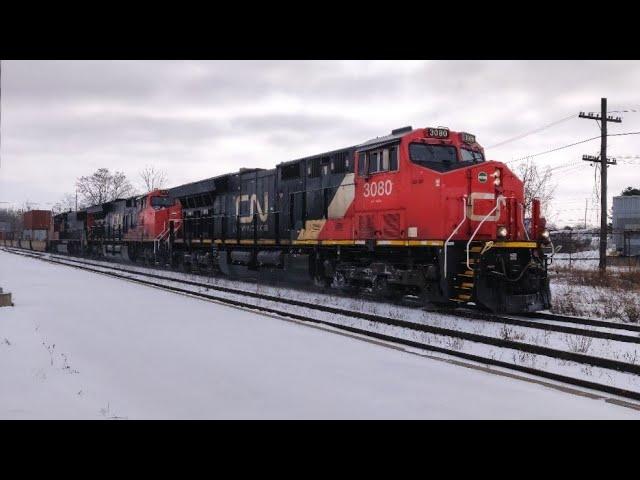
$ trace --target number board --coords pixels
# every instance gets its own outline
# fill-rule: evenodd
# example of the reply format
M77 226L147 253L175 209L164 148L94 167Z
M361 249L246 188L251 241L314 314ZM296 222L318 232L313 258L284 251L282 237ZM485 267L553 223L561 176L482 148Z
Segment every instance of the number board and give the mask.
M449 130L445 128L428 128L427 130L428 136L438 138L448 138L449 134Z
M476 139L475 135L470 134L463 132L461 134L461 138L464 143L470 143L468 144L476 143Z

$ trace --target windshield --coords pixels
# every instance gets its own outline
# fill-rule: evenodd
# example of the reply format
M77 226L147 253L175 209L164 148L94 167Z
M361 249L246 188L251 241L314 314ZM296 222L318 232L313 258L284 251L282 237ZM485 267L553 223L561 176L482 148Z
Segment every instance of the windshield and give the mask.
M410 158L412 162L431 169L439 171L444 171L453 167L457 162L457 153L455 147L446 145L434 145L419 143L412 143L409 147Z
M151 203L152 207L169 207L173 205L173 200L169 197L157 197L157 196L151 198Z
M480 152L475 152L471 150L463 148L462 147L461 152L462 161L465 162L469 161L480 162L484 161L484 157L482 153Z

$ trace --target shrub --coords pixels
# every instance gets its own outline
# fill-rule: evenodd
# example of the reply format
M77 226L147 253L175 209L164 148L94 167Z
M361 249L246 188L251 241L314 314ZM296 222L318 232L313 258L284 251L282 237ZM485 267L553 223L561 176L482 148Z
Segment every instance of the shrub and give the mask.
M627 321L633 323L638 323L640 320L640 309L637 304L632 302L628 302L624 307L624 311Z

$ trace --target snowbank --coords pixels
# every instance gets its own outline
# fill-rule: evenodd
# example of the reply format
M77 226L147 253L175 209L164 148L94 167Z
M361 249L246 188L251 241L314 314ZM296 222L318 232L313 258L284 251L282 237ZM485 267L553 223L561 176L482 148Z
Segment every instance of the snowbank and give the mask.
M16 306L0 309L0 418L640 418L639 412L531 383L462 367L389 348L336 333L94 274L0 252L0 285L13 293Z

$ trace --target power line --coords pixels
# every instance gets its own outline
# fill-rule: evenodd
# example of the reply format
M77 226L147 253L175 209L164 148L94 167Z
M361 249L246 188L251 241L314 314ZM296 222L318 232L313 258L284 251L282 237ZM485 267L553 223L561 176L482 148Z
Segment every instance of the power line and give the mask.
M542 152L530 155L525 156L517 159L504 162L507 164L531 158L550 153L567 148L580 144L595 140L601 138L600 135L594 137L566 145L558 147Z
M640 134L640 132L625 132L627 133L610 134L606 136L620 136L631 135L635 135Z
M486 148L495 148L511 142L539 132L551 127L568 120L576 117L577 115L572 115L558 120L543 126L531 131L520 134L516 136L492 145L485 147Z
M636 159L640 159L640 155L622 155L624 156L619 155L615 155L615 158L618 160Z
M640 112L640 110L634 109L628 109L624 110L617 110L607 111L607 113L636 113Z
M526 156L516 159L504 162L505 164L509 164L515 162L524 160L553 152L574 146L579 144L584 143L597 139L601 139L601 135L594 137L573 143L542 152ZM624 133L612 134L608 134L607 137L620 136L631 135L635 135L640 134L640 132L626 132Z
M497 143L484 148L495 148L520 139L533 134L538 133L546 129L571 119L577 117L578 115L574 114L552 122L543 126L527 132L520 134ZM621 110L615 110L607 111L607 113L639 113L640 110L631 108Z
M577 161L569 163L559 165L557 166L551 167L547 170L551 172L569 167L572 167L578 165L582 165L581 161Z
M557 180L557 179L566 177L566 176L574 174L574 173L582 167L579 166L574 166L557 174L555 174L553 178Z

